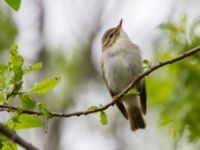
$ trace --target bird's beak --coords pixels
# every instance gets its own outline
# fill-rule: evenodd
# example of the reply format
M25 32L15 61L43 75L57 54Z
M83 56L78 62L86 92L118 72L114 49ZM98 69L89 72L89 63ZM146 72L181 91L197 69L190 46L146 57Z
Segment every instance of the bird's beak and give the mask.
M116 28L116 31L120 31L122 27L122 23L123 21L122 18Z

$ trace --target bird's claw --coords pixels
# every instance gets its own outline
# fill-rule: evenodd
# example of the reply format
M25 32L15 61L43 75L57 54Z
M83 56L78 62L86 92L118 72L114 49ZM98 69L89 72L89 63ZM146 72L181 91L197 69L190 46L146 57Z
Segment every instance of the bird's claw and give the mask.
M133 81L134 81L138 80L138 76L134 76Z
M118 99L117 96L113 96L112 99L114 101L116 101Z

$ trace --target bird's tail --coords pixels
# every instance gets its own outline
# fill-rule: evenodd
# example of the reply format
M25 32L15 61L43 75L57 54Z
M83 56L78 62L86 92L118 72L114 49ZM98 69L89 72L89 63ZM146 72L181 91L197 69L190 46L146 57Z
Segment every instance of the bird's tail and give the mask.
M128 118L130 122L131 130L134 131L138 129L144 129L146 125L145 122L141 108L139 101L139 100L138 96L133 96L132 94L131 98L129 97L127 98L125 103L126 103L127 106Z
M128 109L130 124L132 130L134 131L138 129L143 128L141 129L145 128L146 124L145 123L144 118L142 114L141 109L138 107L133 107Z

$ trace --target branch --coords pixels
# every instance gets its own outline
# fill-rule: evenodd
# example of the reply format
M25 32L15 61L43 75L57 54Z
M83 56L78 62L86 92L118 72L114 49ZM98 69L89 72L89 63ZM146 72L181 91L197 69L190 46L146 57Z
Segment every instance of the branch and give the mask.
M49 112L50 117L68 117L86 115L91 114L97 112L103 111L110 107L111 106L113 106L119 99L123 97L125 93L129 91L131 88L135 87L140 80L151 73L152 72L162 67L167 65L172 64L183 59L195 54L196 53L200 51L200 46L197 47L192 49L178 56L167 61L161 62L157 64L152 66L147 70L140 74L132 80L132 82L121 92L118 95L114 96L114 100L111 102L99 108L92 110L83 111L72 113L67 113L69 114L63 113L53 112ZM5 111L9 111L7 112L13 111L17 111L18 109L17 107L11 106L0 105L0 108L4 109L2 110ZM40 112L28 110L21 110L20 108L20 112L23 113L30 114L34 114L39 116L42 115Z
M0 133L1 133L3 134L14 142L17 143L26 149L31 150L39 150L39 149L35 147L31 144L26 142L25 140L20 137L14 132L8 129L1 123L0 124Z

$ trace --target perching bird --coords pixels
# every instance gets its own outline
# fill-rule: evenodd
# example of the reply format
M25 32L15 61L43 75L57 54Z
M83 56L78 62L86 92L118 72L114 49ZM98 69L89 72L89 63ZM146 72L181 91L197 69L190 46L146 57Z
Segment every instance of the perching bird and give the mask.
M118 94L129 85L131 81L139 74L143 72L141 51L138 46L132 43L127 35L122 28L122 19L116 27L108 29L104 34L102 38L102 51L101 68L104 79L111 95L114 96ZM146 92L145 81L143 78L136 87L139 93L138 95L127 95L120 99L116 104L126 119L130 120L130 125L132 130L134 131L140 128L145 128L145 121L143 115L146 114Z

